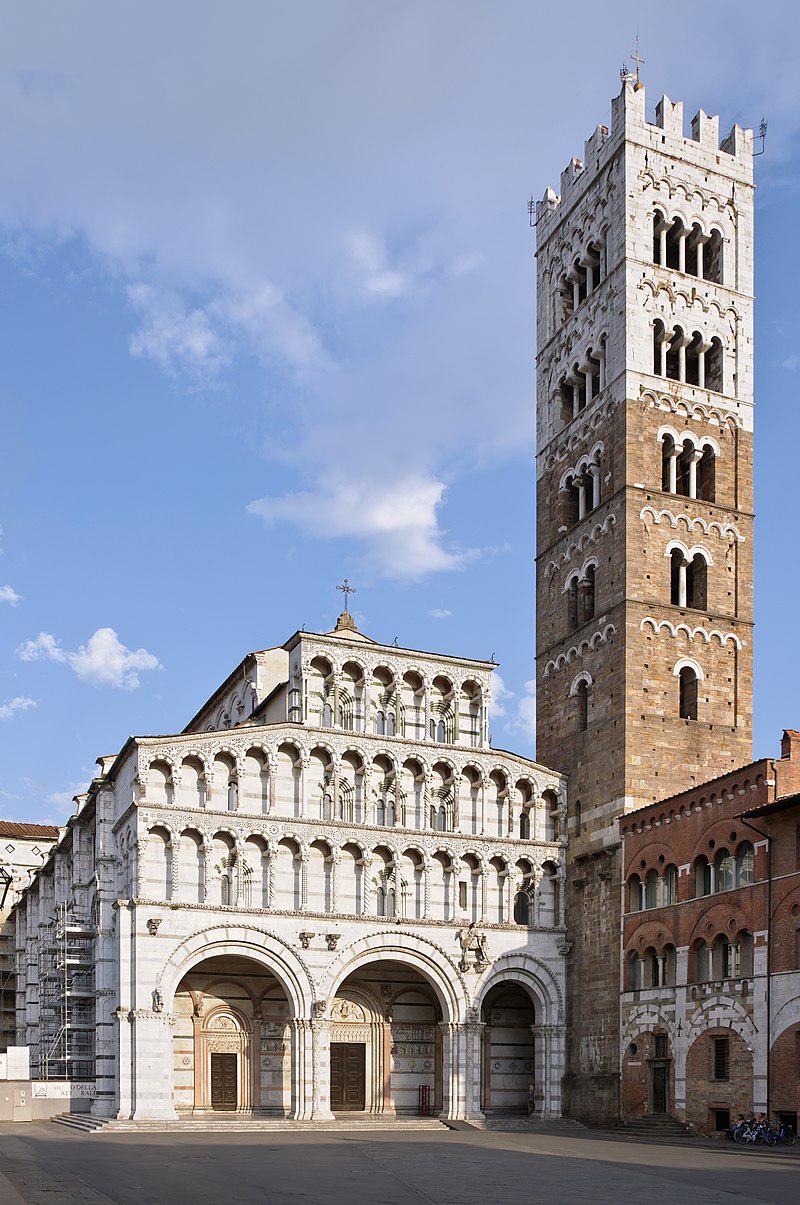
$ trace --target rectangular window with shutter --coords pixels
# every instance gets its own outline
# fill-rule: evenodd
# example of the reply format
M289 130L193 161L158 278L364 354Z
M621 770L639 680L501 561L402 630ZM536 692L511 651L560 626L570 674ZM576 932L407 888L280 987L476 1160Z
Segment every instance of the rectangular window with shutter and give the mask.
M719 1081L727 1081L729 1078L729 1038L716 1038L714 1041L714 1052L713 1075L714 1080Z
M463 881L459 881L459 908L466 911L467 905L467 884Z

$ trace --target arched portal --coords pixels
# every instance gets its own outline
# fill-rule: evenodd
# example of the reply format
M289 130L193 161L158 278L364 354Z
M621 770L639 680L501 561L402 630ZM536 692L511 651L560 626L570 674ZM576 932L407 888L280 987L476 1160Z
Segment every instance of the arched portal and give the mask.
M282 986L264 965L242 956L224 955L210 957L193 966L181 979L175 993L173 1013L175 1022L172 1034L174 1102L179 1115L219 1112L262 1113L288 1117L292 1108L292 1036L290 1003Z
M334 1115L357 1112L402 1116L418 1114L422 1104L429 1113L440 1113L443 1106L441 1006L431 983L415 967L393 960L375 960L359 967L342 980L330 1005L330 1107Z
M483 1038L482 1059L482 1110L486 1116L523 1115L534 1112L536 1087L533 1027L536 1021L534 1005L528 993L519 982L498 982L487 992L482 1005Z

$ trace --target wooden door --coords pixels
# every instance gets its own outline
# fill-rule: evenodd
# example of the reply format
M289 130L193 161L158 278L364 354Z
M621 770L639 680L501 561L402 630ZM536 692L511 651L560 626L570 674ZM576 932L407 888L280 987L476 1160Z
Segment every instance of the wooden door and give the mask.
M211 1105L214 1110L236 1110L238 1102L237 1093L237 1082L238 1076L237 1055L232 1053L211 1053Z
M365 1043L331 1043L330 1052L330 1082L331 1108L333 1112L354 1111L363 1111L365 1107Z
M652 1082L653 1112L658 1113L667 1113L667 1067L664 1065L654 1065L652 1068Z

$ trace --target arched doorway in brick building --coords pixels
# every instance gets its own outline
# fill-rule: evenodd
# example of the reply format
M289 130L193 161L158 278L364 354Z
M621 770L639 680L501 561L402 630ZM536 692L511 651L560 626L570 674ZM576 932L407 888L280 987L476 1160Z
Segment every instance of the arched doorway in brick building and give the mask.
M753 1053L744 1040L733 1028L709 1028L699 1035L688 1049L686 1060L686 1120L700 1133L724 1132L739 1113L748 1114L754 1108L753 1085Z
M631 1120L647 1115L672 1115L674 1111L674 1059L670 1039L664 1031L655 1029L635 1032L623 1053L622 1078L622 1113L626 1120Z

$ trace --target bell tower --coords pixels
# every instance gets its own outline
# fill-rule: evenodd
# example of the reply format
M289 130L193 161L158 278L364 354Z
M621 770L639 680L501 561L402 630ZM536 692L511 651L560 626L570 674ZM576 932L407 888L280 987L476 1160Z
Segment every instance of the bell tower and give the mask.
M612 107L611 127L599 126L562 173L559 194L549 188L537 209L537 758L569 775L567 914L571 947L568 966L569 1031L564 1096L566 1113L592 1122L612 1119L618 1112L620 863L616 818L751 760L752 720L753 522L753 133L736 126L720 143L717 118L700 111L684 133L682 104L660 99L653 123L646 120L644 86L627 77Z

